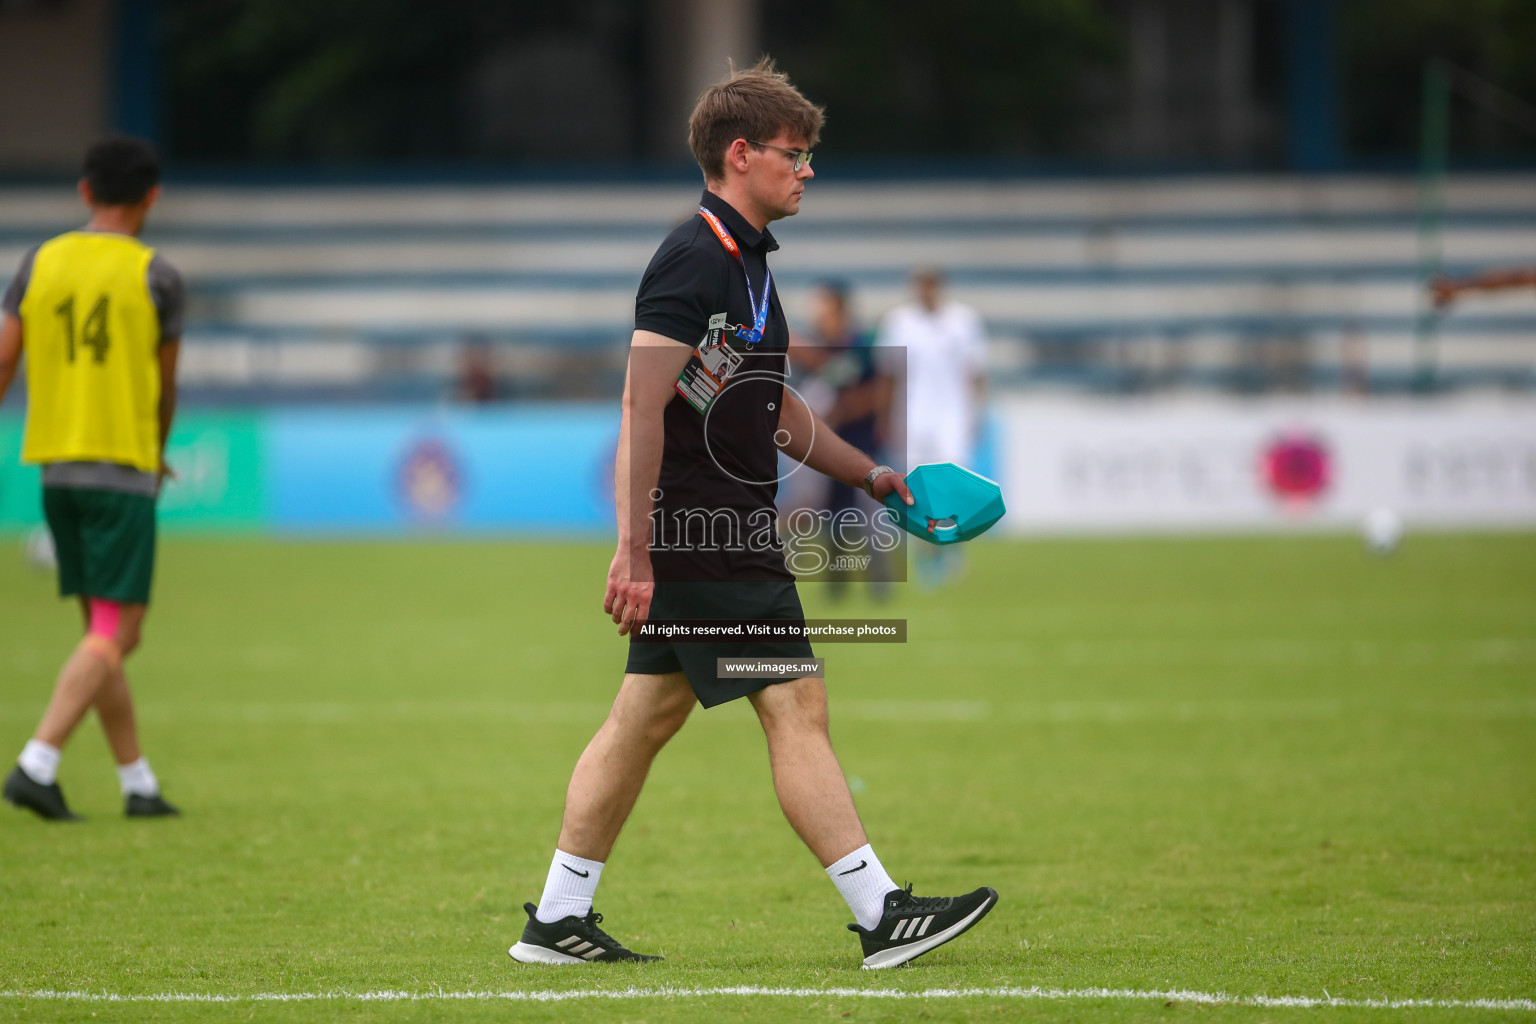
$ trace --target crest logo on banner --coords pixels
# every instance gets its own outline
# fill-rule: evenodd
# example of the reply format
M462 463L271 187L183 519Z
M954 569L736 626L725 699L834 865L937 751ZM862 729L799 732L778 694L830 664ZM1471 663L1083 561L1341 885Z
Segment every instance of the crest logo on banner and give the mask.
M1319 438L1302 432L1283 435L1271 442L1263 451L1260 462L1261 478L1272 495L1288 505L1305 509L1328 490L1333 476L1333 459L1328 446Z
M400 462L397 477L397 490L408 510L417 518L427 520L442 520L448 518L458 506L462 497L463 477L458 458L446 442L432 437L417 441L408 449Z

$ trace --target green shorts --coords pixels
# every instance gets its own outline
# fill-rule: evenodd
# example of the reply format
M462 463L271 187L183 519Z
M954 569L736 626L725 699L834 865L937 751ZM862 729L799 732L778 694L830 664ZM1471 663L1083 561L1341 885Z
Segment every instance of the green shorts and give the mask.
M155 500L150 496L87 488L45 486L43 490L43 510L56 547L60 596L80 595L131 604L148 604L150 595L156 546Z

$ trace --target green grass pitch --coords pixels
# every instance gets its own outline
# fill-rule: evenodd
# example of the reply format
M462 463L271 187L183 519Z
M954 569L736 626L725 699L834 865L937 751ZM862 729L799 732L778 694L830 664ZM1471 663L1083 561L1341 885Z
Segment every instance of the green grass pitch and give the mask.
M846 909L775 807L760 732L745 705L696 714L660 761L604 876L597 903L617 937L668 957L663 965L551 969L517 965L506 956L548 866L569 770L617 687L625 647L601 613L606 546L479 542L327 543L172 538L165 543L145 649L130 662L146 748L183 820L124 821L105 743L89 721L67 752L60 781L87 824L60 828L0 806L0 1020L494 1020L574 1021L1173 1020L1177 1021L1536 1020L1532 1009L1292 1007L1121 997L1051 999L979 994L909 1000L861 996L730 994L534 1003L490 1000L108 1003L18 995L43 990L121 994L446 993L658 988L1183 990L1244 996L1452 1000L1536 998L1536 536L1411 536L1395 558L1371 559L1353 537L977 542L963 582L932 594L908 585L880 609L861 596L835 609L817 587L804 588L809 613L908 617L907 646L825 645L836 744L874 842L893 875L932 895L991 884L1003 894L999 908L972 933L899 971L862 972ZM75 635L77 617L16 554L0 551L0 756L21 749Z

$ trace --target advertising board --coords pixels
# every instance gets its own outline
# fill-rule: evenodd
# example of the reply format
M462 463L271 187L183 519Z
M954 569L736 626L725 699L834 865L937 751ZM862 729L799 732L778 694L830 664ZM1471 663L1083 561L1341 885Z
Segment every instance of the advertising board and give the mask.
M1536 527L1536 403L1529 400L1241 400L1056 401L1013 399L1004 404L1002 474L1010 512L1003 525L1013 533L1354 528L1372 509L1389 509L1409 524L1441 528Z
M279 410L269 414L267 439L270 464L271 526L281 532L362 534L519 531L546 534L584 534L612 529L612 477L619 411L611 405L534 404L488 409L445 409Z

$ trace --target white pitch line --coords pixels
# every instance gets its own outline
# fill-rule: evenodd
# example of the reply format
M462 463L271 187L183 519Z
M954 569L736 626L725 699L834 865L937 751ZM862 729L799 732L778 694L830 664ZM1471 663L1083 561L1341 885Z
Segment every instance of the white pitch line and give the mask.
M1268 1008L1473 1009L1536 1011L1536 1000L1523 998L1433 999L1354 999L1329 997L1242 995L1184 990L1074 989L1027 987L895 989L834 988L783 988L752 986L708 987L630 987L619 989L594 989L499 991L402 991L398 990L231 994L201 993L167 993L132 995L104 992L42 990L28 991L0 991L0 999L39 1001L104 1003L227 1003L351 1001L358 1002L496 1001L519 1002L546 1002L727 997L921 1000L1000 999L1067 1001L1155 1001Z

